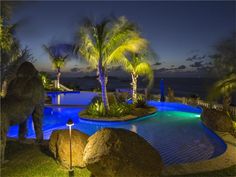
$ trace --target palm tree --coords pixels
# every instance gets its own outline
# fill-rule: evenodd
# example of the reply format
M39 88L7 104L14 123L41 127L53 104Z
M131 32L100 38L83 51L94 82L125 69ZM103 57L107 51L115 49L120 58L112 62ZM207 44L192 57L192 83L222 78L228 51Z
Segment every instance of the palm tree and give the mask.
M226 77L224 79L220 80L214 84L213 88L211 90L209 97L210 100L217 98L221 96L223 96L223 103L224 109L225 111L229 111L229 106L231 102L231 96L230 96L235 90L236 92L236 75L235 73L231 73Z
M152 85L153 81L153 71L146 57L147 57L146 53L134 53L130 55L123 61L123 66L125 70L131 74L132 80L132 84L131 82L132 88L132 97L133 103L136 103L137 101L137 81L139 76L145 76L149 79L149 83L148 87L149 89Z
M58 51L56 46L49 46L49 47L45 45L43 45L44 50L48 53L50 59L51 59L54 70L55 68L57 72L57 77L56 88L60 89L60 84L61 68L63 68L64 67L68 58L68 55L64 54L64 55L62 54Z
M79 40L78 40L76 52L80 54L83 58L87 60L92 67L97 69L98 79L101 85L102 99L106 112L110 111L109 110L109 105L107 97L107 91L106 87L108 80L107 69L111 64L115 63L119 63L125 56L126 52L136 52L142 48L146 46L147 42L145 39L141 38L139 33L137 31L135 25L131 23L124 17L119 18L114 20L104 20L98 24L94 24L88 19L80 29L79 34Z

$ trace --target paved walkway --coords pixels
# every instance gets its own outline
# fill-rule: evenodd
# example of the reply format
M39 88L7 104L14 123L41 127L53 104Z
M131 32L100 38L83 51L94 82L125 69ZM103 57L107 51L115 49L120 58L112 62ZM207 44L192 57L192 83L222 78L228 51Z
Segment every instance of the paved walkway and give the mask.
M178 175L183 175L192 174L196 173L213 171L223 169L229 167L233 165L236 165L236 138L234 137L230 134L229 133L215 132L219 136L224 140L227 145L227 148L225 152L221 155L215 158L209 160L192 163L174 165L167 167L164 169L162 174L163 176Z

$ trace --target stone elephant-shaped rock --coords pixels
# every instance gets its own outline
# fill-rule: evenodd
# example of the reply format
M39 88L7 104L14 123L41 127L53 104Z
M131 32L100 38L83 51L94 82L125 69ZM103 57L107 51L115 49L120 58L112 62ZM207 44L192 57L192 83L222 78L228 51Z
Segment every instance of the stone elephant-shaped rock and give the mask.
M39 143L43 139L42 124L42 120L44 108L44 88L42 83L38 75L38 71L35 68L32 63L28 62L24 62L17 71L16 76L9 84L5 98L1 98L1 162L3 162L4 158L6 142L7 134L8 130L11 125L19 124L19 130L18 134L20 139L24 139L26 135L27 131L27 126L26 124L29 117L31 114L34 123L34 127L36 134L36 138Z

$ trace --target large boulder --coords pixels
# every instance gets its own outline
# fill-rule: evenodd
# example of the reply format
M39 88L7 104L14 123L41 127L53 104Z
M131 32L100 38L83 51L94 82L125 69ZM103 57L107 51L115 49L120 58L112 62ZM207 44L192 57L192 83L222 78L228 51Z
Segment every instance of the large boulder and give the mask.
M62 130L57 130L53 131L50 137L49 146L49 148L53 155L55 159L65 167L69 168L70 162L70 146L69 131L66 129ZM77 130L72 130L71 134L72 150L72 166L85 167L85 165L83 161L83 154L84 148L87 142L87 140L89 136Z
M224 132L232 132L233 130L233 124L230 118L229 117L225 112L214 109L204 109L201 115L201 118L204 124L208 127L214 130Z
M96 177L157 177L160 175L163 165L161 158L158 152L146 141L141 137L135 133L124 129L104 128L97 132L88 139L88 142L84 150L84 154L83 159L87 167L92 173Z

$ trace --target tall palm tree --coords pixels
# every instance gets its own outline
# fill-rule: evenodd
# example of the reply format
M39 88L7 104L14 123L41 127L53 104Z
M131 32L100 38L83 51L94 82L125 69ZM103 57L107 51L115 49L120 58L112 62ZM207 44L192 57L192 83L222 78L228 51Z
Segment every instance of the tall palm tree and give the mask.
M97 69L98 79L101 85L102 99L106 112L110 111L109 110L109 105L107 97L107 91L106 86L108 81L107 76L107 68L113 63L120 63L121 59L125 57L126 52L136 52L145 46L146 46L147 42L145 39L141 38L140 34L137 31L135 25L131 23L124 17L120 17L120 18L112 20L103 20L101 23L97 24L92 23L89 19L84 24L80 29L79 34L79 39L77 44L77 48L76 52L80 54L83 58L87 60L92 67Z
M58 51L56 46L49 46L49 47L45 45L43 45L44 50L48 53L50 59L51 59L54 70L55 68L57 72L57 77L56 88L60 89L60 84L61 70L65 65L68 58L68 55L66 54L62 54Z
M136 103L137 101L137 81L139 76L145 76L149 79L149 83L148 88L150 88L153 82L153 71L146 57L148 56L144 53L133 53L126 58L124 59L123 64L124 69L131 74L132 80L132 84L131 82L132 88L132 97L133 103Z
M223 96L223 104L225 112L230 110L228 109L231 102L231 93L235 92L236 90L236 75L235 73L231 73L226 77L224 79L220 80L214 84L213 88L211 90L210 94L208 98L211 100L217 98L221 96Z

